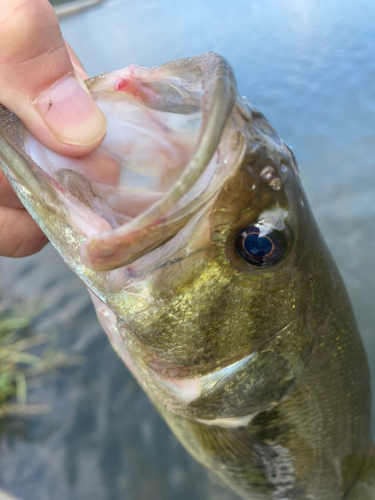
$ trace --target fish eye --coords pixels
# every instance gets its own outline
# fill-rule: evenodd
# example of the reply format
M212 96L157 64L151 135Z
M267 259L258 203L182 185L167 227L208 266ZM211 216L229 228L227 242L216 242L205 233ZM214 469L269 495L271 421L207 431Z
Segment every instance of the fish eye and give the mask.
M260 227L254 225L248 227L235 236L235 246L238 254L248 263L254 266L263 267L275 264L281 260L287 251L288 247L287 235L285 230L280 231L275 229L262 232L262 226Z

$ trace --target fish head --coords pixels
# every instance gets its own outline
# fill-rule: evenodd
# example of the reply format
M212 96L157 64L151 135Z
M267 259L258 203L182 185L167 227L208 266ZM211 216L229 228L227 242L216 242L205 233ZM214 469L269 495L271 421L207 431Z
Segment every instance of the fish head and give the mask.
M124 339L135 334L138 348L147 354L144 359L148 369L167 387L168 395L159 396L173 411L204 422L229 427L247 424L258 412L271 409L289 394L311 356L315 334L310 318L323 303L323 297L318 297L318 283L327 283L331 277L331 261L312 214L301 184L296 160L291 148L283 142L261 113L245 99L238 99L231 114L237 127L227 134L232 147L240 147L241 152L231 166L231 172L214 195L205 204L168 242L124 268L127 284L119 288L128 295L122 318L117 324Z
M87 86L108 119L108 133L103 143L93 154L81 159L67 158L49 151L30 135L17 118L4 108L0 109L0 137L1 165L24 204L68 264L84 281L91 292L98 315L114 347L150 395L171 410L181 415L226 426L243 424L260 411L271 408L287 396L311 355L314 334L308 320L312 307L318 307L323 298L317 298L314 283L324 281L327 268L325 248L302 189L294 156L260 112L247 99L239 97L231 68L220 55L209 53L201 56L179 60L151 69L135 66L87 80Z

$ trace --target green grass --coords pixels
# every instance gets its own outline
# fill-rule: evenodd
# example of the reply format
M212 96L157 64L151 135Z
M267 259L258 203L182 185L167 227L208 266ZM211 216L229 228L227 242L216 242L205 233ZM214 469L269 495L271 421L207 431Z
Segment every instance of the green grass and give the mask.
M68 356L56 346L56 336L51 333L42 333L36 334L32 331L33 315L30 308L19 307L13 310L0 310L0 418L9 415L19 414L23 415L49 412L50 408L45 405L28 405L28 390L42 385L46 375L63 367L75 365L82 362L82 358L77 356ZM0 305L2 300L0 296Z

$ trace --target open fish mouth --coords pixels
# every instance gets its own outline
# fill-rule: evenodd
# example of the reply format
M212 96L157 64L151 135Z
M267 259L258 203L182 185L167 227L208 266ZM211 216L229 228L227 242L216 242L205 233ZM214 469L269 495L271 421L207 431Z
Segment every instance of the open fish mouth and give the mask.
M93 153L83 158L69 158L53 153L37 141L14 115L4 108L0 109L0 135L1 164L20 197L59 251L66 254L58 241L59 224L42 224L47 212L67 224L71 229L81 260L87 268L97 271L106 271L127 265L171 239L218 190L230 175L244 148L234 110L237 95L235 82L231 68L222 57L213 52L196 57L177 60L155 68L133 66L87 80L86 84L108 121L107 135L101 146ZM245 111L237 96L237 108ZM65 258L77 273L77 268L71 260Z

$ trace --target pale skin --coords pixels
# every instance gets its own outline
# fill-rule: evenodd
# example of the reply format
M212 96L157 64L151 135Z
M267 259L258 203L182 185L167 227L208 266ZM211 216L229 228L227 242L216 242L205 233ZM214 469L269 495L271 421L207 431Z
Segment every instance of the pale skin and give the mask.
M16 113L35 137L53 151L69 156L82 156L92 152L101 144L106 132L106 119L86 92L83 80L88 77L75 53L63 39L57 19L51 6L47 0L0 0L0 103ZM20 202L0 169L0 256L15 257L23 257L37 252L47 243L47 239Z

